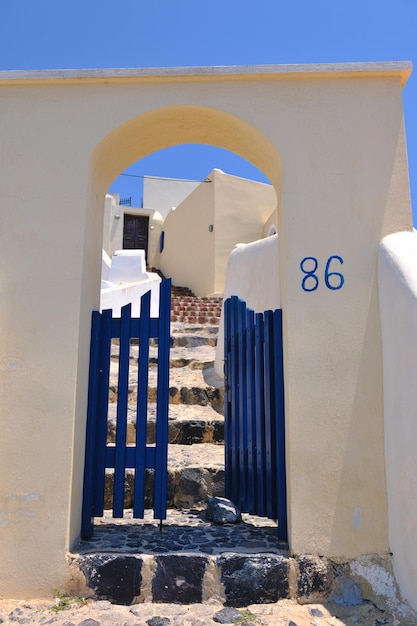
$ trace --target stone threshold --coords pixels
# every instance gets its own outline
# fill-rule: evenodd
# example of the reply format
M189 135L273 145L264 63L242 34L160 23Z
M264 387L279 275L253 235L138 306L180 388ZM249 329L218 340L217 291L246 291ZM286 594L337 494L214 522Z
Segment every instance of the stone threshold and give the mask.
M291 555L286 544L278 540L276 523L272 520L243 514L241 524L219 526L207 521L202 510L170 511L160 533L158 520L152 519L152 511L146 511L145 520L131 520L131 511L127 511L127 519L115 520L107 510L103 518L96 519L93 538L79 542L67 556L69 566L70 592L122 605L153 603L184 605L216 602L231 607L274 604L283 600L295 600L300 604L323 603L331 602L340 607L363 607L365 602L382 612L387 611L403 618L411 610L401 598L392 567L391 555L366 555L351 559L333 559L316 555ZM417 622L407 620L398 622L408 626Z

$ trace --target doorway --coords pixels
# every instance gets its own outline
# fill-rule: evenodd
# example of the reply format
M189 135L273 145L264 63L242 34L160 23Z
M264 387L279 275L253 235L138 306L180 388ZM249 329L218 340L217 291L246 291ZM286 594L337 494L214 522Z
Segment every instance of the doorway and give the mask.
M145 251L146 262L148 255L148 243L149 221L149 216L133 215L124 213L123 240L123 249L140 249Z

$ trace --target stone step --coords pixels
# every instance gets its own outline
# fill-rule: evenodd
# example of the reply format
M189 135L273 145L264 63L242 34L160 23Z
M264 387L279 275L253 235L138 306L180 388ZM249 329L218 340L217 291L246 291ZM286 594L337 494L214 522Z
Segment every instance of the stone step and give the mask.
M72 573L80 572L89 590L96 598L122 604L146 602L188 604L211 601L231 606L246 606L250 603L275 603L280 599L289 597L290 589L289 580L292 575L299 595L319 590L328 592L330 573L319 558L315 577L315 558L311 557L297 564L289 558L287 546L278 540L276 523L271 520L243 514L239 524L216 525L206 519L203 510L169 511L160 533L158 521L152 520L152 511L146 511L145 520L113 520L109 511L104 518L96 519L93 537L76 545L68 558Z
M167 501L168 507L178 509L185 508L202 507L209 496L224 496L224 445L202 444L186 445L177 444L168 446L168 478ZM124 507L129 510L133 505L134 470L126 470L125 479L125 490ZM113 483L114 474L113 470L106 470L105 485L105 508L109 510L112 506ZM145 491L145 508L152 508L153 500L154 474L153 470L147 470L147 475Z
M176 346L170 349L170 368L187 367L191 369L203 369L213 366L216 352L216 348L205 341L200 342L197 337L196 345L186 346ZM130 362L129 366L132 371L137 373L138 353L138 349L135 345L131 346ZM150 367L157 366L158 360L158 356L157 347L150 346L149 351L149 363ZM118 362L119 346L112 347L111 360L113 364L113 372L117 366Z
M171 300L171 322L193 323L206 324L219 324L222 308L222 297L209 297L205 298L197 297L173 297Z
M177 314L173 313L171 316L171 320L174 322L183 322L191 324L193 323L206 324L219 324L220 320L220 315L204 315L198 314L200 315L186 314Z
M224 418L210 406L191 405L169 404L168 440L170 444L192 445L198 443L224 443ZM134 444L136 437L136 404L129 404L128 408L127 423L127 444ZM147 444L155 443L156 409L156 403L149 403L148 408ZM116 417L116 404L110 402L108 412L108 443L115 443Z
M170 384L169 391L169 404L184 405L192 405L211 406L218 414L223 414L224 408L224 387L218 388L211 386L202 386L194 385L189 387L182 384L179 386ZM118 393L118 389L117 384L110 384L109 393L109 404L117 403ZM128 400L129 404L134 404L137 400L137 390L134 382L129 386L128 395ZM149 384L148 389L148 402L152 403L156 402L157 396L157 389L156 385Z
M171 348L195 348L201 346L210 346L214 348L217 346L217 336L215 335L205 334L187 333L183 332L185 333L173 335L171 338L171 342L170 344Z
M217 336L219 327L218 328L218 324L202 324L194 323L190 324L186 323L175 322L171 324L171 333L175 335L176 334L187 333L191 334L204 335L213 335Z
M208 324L208 325L192 323L188 324L184 323L178 323L171 329L170 348L192 348L202 346L209 346L215 348L217 344L217 340L218 326ZM131 358L137 357L139 348L137 341L132 340L130 348ZM149 340L150 350L150 354L157 354L157 350L158 342L157 337ZM119 344L118 340L113 340L111 354L115 359L119 353Z
M191 306L197 308L217 308L217 309L222 307L223 299L222 297L212 296L203 297L186 295L177 295L179 294L171 296L171 308L178 307L182 307Z
M172 363L177 367L170 367L169 382L169 404L200 404L205 406L210 405L219 412L223 413L224 397L224 381L217 376L212 365L213 361L209 359L214 356L214 351L200 346L188 350L182 349L173 353ZM137 362L138 346L131 346L131 358L129 370L129 403L135 403L137 396L137 385L138 373ZM118 345L112 345L112 357L110 365L109 398L110 402L116 402L118 391ZM148 402L156 402L158 376L157 367L149 367ZM157 358L155 351L151 358L155 366Z

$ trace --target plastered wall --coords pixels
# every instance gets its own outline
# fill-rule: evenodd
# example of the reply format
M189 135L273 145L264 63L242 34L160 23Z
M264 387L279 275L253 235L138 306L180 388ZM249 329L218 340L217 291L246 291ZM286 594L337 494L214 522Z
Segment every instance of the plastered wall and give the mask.
M191 181L176 179L170 179L158 177L144 176L143 183L143 200L142 204L145 209L155 210L159 212L164 220L173 207L177 207L194 189L199 186L200 181Z
M267 310L274 310L281 307L279 272L279 259L278 234L247 244L238 244L229 256L226 273L224 292L224 301L231 296L236 295L246 302L247 306L257 312L263 312ZM223 308L220 322L214 367L217 375L222 378L224 374L224 310ZM265 268L270 268L269 273Z
M416 381L417 377L417 331L416 327L417 309L417 235L416 231L389 235L382 241L379 257L379 295L381 315L383 358L385 425L385 442L387 477L389 539L396 576L402 591L407 600L417 609L417 599L415 591L415 583L417 572L417 549L415 540L417 532L417 462L416 457L417 421L416 417L417 397Z
M3 596L43 595L64 587L68 572L65 555L78 536L80 527L91 310L99 306L104 196L111 182L127 165L156 150L181 143L206 143L234 151L263 171L274 186L278 198L279 270L283 315L290 551L345 557L388 550L387 511L383 425L382 356L376 276L378 248L382 236L411 227L401 92L410 70L408 63L330 66L269 66L254 68L164 68L157 70L102 70L0 73L0 195L8 209L0 213L0 313L1 421L0 460L0 583ZM275 268L267 268L272 280Z
M168 214L163 225L164 234L164 248L159 257L159 267L165 276L172 278L173 284L188 287L198 296L204 296L213 292L215 276L213 259L215 242L214 225L215 220L214 187L212 183L201 183L195 190L190 193L180 205Z
M213 175L214 182L216 221L215 254L214 258L215 268L215 287L213 291L223 293L224 287L228 258L236 243L248 243L261 238L264 225L270 215L276 208L277 201L274 189L269 185L258 183L233 176L229 176L218 170L214 170Z
M276 195L272 186L229 175L215 168L198 187L168 214L163 226L165 237L164 249L160 256L160 266L165 275L172 277L174 284L190 287L197 296L208 296L214 293L223 293L224 289L227 259L235 244L239 242L247 243L260 238L264 227L264 223L276 207Z

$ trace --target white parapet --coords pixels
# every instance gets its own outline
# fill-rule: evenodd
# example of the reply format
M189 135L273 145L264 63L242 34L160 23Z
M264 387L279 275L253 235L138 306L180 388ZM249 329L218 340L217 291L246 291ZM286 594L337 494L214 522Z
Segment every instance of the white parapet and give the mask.
M117 250L112 257L111 265L109 275L109 281L115 284L136 282L147 278L145 255L145 250L132 249L130 250Z
M140 316L140 301L142 296L151 290L151 317L158 317L159 311L159 287L161 280L159 274L146 272L145 254L144 250L118 250L112 258L107 280L102 279L101 284L100 310L112 309L114 317L120 316L122 307L130 303L132 304L132 315L136 317Z
M417 427L416 411L417 401L417 231L397 233L384 238L381 244L379 258L379 279L378 286L380 306L383 358L384 420L389 532L389 538L395 572L402 592L407 600L417 609L417 599L415 591L415 582L417 574L417 549L415 540L417 533L417 457L416 453Z
M233 295L237 296L246 302L248 307L257 312L262 312L269 309L273 310L281 306L279 273L278 235L275 234L264 239L245 244L238 244L229 256L226 274L224 300ZM215 362L215 371L218 376L223 377L224 341L224 317L222 308Z

